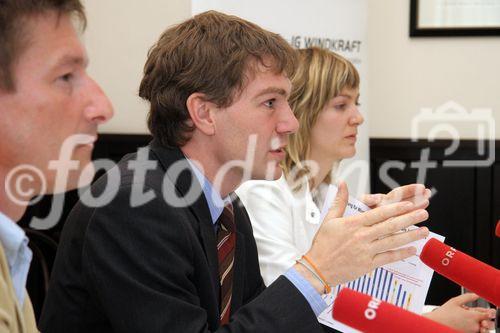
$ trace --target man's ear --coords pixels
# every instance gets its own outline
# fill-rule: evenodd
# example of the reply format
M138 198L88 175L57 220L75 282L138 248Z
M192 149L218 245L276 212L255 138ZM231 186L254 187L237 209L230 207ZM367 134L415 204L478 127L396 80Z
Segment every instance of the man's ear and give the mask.
M213 116L213 112L215 107L214 103L207 101L205 95L201 93L192 93L188 98L186 102L186 106L193 124L196 128L206 135L213 135L215 132L215 126Z

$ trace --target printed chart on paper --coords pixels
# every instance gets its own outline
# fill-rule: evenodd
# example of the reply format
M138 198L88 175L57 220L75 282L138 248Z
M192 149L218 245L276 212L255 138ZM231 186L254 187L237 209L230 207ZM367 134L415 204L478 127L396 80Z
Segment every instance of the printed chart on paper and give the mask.
M423 247L429 238L435 238L443 242L445 237L431 232L427 238L410 244L417 248L417 255L398 262L393 263L380 267L369 273L353 281L332 288L332 292L323 297L329 306L318 318L321 323L346 333L359 332L332 319L333 303L339 292L344 288L349 288L372 296L407 310L417 313L421 313L427 294L432 277L433 270L420 261L419 256ZM359 201L350 197L344 216L351 216L371 209ZM323 219L337 193L337 186L331 185L326 196L324 205L322 211L322 219Z

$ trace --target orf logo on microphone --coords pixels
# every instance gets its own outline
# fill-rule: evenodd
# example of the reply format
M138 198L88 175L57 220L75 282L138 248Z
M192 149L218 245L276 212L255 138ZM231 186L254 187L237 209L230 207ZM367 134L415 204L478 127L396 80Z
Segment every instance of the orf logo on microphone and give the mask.
M441 261L441 264L444 266L448 266L456 253L457 250L452 247L450 247L450 248L445 254L445 259L444 257Z
M368 308L366 309L364 313L365 316L368 320L372 320L376 318L377 313L376 311L379 307L382 301L375 298L373 298L369 301L368 306Z

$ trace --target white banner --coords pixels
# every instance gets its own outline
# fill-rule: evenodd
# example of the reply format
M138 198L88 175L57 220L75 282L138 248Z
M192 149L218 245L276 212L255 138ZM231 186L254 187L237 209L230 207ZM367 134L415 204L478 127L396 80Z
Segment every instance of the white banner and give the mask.
M360 74L362 82L360 92L361 111L365 119L365 122L358 133L357 156L353 159L343 162L338 176L346 180L349 185L351 195L358 196L369 191L369 168L368 121L366 105L367 73L366 59L367 47L366 42L367 0L307 0L291 0L287 1L269 0L238 1L230 0L192 0L192 15L209 10L215 10L238 16L253 22L269 30L280 34L295 47L302 48L313 46L323 47L340 54L355 64Z

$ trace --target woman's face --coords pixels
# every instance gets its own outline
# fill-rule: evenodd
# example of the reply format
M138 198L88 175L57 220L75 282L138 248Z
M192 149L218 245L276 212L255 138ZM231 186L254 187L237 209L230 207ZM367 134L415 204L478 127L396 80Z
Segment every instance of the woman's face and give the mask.
M317 159L322 158L338 160L354 156L356 151L355 146L357 138L358 126L362 124L364 119L358 109L359 89L350 89L344 88L339 95L331 99L319 114L317 119L311 130L311 158Z

